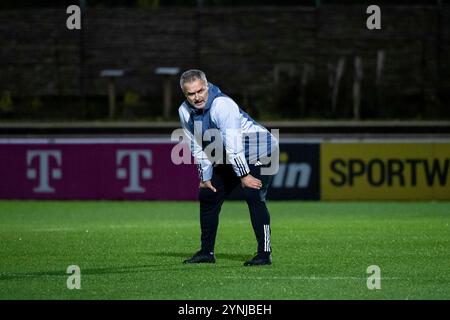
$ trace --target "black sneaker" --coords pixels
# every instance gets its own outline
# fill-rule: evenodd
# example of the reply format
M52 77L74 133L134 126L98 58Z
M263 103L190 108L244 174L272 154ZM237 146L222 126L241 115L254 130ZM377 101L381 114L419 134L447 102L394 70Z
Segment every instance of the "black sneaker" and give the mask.
M258 254L250 260L245 262L244 265L244 266L248 266L267 265L271 265L272 263L272 259L271 254Z
M183 261L184 264L205 263L215 263L215 257L213 253L207 253L200 251L194 255L194 256L189 259Z

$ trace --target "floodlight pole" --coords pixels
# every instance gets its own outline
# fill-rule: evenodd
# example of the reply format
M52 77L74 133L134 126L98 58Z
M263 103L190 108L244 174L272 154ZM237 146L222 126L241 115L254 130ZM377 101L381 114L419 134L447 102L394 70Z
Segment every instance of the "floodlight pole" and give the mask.
M163 82L164 90L163 88L164 94L164 118L167 119L170 117L170 112L172 101L172 94L171 81L171 77L166 75L164 78Z
M81 100L82 105L84 110L86 110L86 82L85 77L86 79L85 62L85 29L86 25L85 21L86 15L85 13L86 9L86 0L81 0L79 1L81 13L81 29L79 33L80 37L79 38L79 54L80 66L79 64L80 72L79 81Z
M163 77L163 84L164 104L163 115L164 119L169 119L171 111L172 105L172 78L178 74L179 72L179 68L175 67L160 67L155 70L155 74L162 75Z
M115 79L124 75L124 71L119 69L107 69L102 71L100 74L101 77L105 77L108 78L108 96L109 114L109 118L112 119L115 117L116 102L115 85Z
M116 106L115 97L115 80L113 77L109 77L108 86L108 92L109 112L109 118L112 119L114 118Z

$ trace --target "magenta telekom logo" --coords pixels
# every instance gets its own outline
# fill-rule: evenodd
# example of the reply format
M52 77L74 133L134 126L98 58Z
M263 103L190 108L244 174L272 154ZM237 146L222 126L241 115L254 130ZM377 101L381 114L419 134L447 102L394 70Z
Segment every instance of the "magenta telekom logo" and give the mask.
M27 153L27 180L38 180L38 185L32 189L37 193L54 193L55 189L50 185L51 180L57 180L62 178L62 171L61 169L62 161L61 150L28 150ZM35 158L37 163L37 168L31 166ZM51 165L51 159L56 160L52 163L56 163L56 167Z
M117 168L116 175L117 179L124 180L128 179L128 186L122 190L126 193L144 193L146 189L141 186L141 179L148 180L152 178L152 171L150 167L152 163L152 152L149 150L118 150L116 154L116 162ZM129 159L127 168L121 167L125 159ZM144 161L142 167L140 161L141 159Z

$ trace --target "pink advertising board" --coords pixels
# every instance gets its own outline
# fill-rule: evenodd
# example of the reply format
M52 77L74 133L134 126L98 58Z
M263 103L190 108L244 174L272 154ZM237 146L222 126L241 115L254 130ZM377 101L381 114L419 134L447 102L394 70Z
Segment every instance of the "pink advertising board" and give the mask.
M174 143L149 139L87 139L4 139L0 140L0 199L63 199L84 200L107 199L148 200L193 200L197 199L198 179L195 164L175 165L170 158Z

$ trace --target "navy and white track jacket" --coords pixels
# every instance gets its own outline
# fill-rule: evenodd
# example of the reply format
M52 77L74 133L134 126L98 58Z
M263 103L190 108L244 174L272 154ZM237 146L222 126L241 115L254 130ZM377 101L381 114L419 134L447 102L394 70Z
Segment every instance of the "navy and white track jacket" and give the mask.
M268 158L278 145L277 139L265 128L252 119L250 116L240 109L238 105L230 98L221 92L219 88L209 82L208 101L203 109L197 109L191 105L187 100L183 102L179 108L179 113L181 125L184 130L185 136L188 140L191 152L198 167L200 179L203 181L211 180L212 176L213 166L221 162L213 159L204 152L206 147L212 141L205 141L205 139L196 139L195 135L194 126L198 135L201 129L202 136L209 129L215 129L219 130L225 152L227 163L231 164L237 176L241 177L250 173L248 163L255 164L260 160Z

